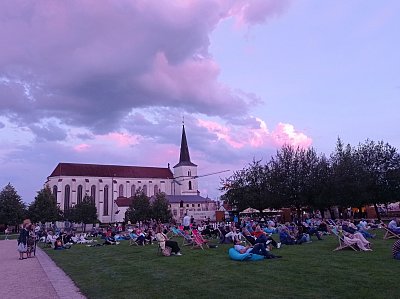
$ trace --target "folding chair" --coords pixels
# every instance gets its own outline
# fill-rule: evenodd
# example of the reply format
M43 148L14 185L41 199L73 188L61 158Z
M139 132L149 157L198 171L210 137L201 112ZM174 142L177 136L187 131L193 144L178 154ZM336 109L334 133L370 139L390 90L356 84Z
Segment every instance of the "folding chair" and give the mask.
M204 250L203 245L207 246L208 248L208 240L205 240L197 230L192 230L193 237L194 243L194 245L196 245L200 247Z
M383 239L390 239L395 238L400 239L400 234L398 234L389 229L386 225L382 223L382 227L385 231L385 236L384 234Z
M354 250L354 251L358 251L358 248L353 245L346 242L342 234L335 228L333 228L332 231L335 236L337 236L339 242L339 246L337 248L333 249L333 251L344 250L342 249L350 248Z

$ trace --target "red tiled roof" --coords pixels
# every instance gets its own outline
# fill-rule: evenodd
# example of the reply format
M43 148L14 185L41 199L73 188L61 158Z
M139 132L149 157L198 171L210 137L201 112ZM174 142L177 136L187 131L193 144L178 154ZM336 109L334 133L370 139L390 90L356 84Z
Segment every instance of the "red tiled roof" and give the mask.
M119 207L129 207L131 204L133 200L132 196L131 198L123 197L118 197L115 201L116 205Z
M168 179L173 177L172 171L168 168L147 167L135 166L108 165L90 164L65 163L59 163L53 171L49 177L68 176L75 176L98 177L113 177L136 178L155 178Z

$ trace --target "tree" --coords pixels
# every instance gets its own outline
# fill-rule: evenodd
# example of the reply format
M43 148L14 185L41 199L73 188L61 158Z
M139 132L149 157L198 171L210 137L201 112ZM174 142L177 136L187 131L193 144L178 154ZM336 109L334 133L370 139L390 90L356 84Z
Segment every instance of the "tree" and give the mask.
M86 194L82 200L82 201L77 204L73 207L71 212L70 219L71 220L78 223L82 223L83 225L83 231L86 231L86 224L92 223L94 224L97 220L98 216L97 215L97 209L94 202L91 197Z
M44 188L37 192L37 196L36 196L34 201L30 204L28 210L28 214L32 221L37 222L39 221L43 223L48 222L53 222L59 220L61 217L61 212L57 204L55 196L52 193L50 188L47 184Z
M395 202L400 200L400 157L396 149L387 143L381 141L377 143L367 139L364 143L360 143L357 149L356 153L361 165L364 175L363 180L366 185L366 191L364 194L364 201L367 203L373 203L378 219L381 220L377 204L386 204L390 202Z
M155 199L151 204L151 217L162 222L163 223L167 223L171 220L172 216L171 212L169 208L169 203L167 199L166 198L165 193L160 192L156 194L156 198Z
M128 209L125 215L125 219L130 221L133 223L135 223L139 221L143 221L147 220L151 218L151 210L149 198L146 196L141 188L139 188L133 198L132 203Z
M26 215L26 207L21 198L18 194L13 186L9 182L3 189L0 193L0 223L7 225L19 226L17 225L23 222L22 221Z
M334 197L334 203L340 207L338 208L349 207L361 207L369 202L366 200L367 186L366 173L363 168L360 158L355 148L348 144L345 147L339 137L338 139L335 151L331 156L332 174L332 182Z
M295 148L289 145L284 145L270 161L270 176L273 196L279 201L281 207L292 207L296 208L298 216L300 216L301 207L309 206L311 202L310 198L313 196L313 177L318 164L318 158L314 149L310 148L306 149L298 148L300 147Z

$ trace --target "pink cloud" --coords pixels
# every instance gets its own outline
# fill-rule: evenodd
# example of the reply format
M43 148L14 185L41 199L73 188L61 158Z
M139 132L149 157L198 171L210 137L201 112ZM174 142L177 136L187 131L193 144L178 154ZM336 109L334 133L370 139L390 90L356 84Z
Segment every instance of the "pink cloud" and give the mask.
M127 147L138 144L140 140L140 136L136 135L132 135L125 133L121 133L113 132L115 133L110 133L106 135L101 135L96 138L100 140L100 141L104 141L109 144L111 145L115 145L119 147Z
M302 147L309 147L312 143L312 139L303 133L296 130L293 125L289 124L281 123L278 124L274 131L270 132L267 127L266 123L262 120L256 117L255 120L258 124L257 128L242 126L238 127L233 125L222 125L214 121L198 119L198 126L205 128L209 132L217 136L218 140L222 140L233 148L238 149L245 147L260 148L280 147L285 144Z
M281 146L285 144L302 147L304 148L309 147L312 143L312 139L301 132L298 132L292 124L279 123L275 130L270 134L277 145Z
M81 144L74 146L74 148L73 149L78 152L83 152L88 151L91 147L90 145L86 144Z
M232 147L237 149L242 148L245 144L245 143L234 140L232 136L231 129L225 126L221 125L216 122L199 119L198 120L198 125L205 128L210 132L214 134L218 137L218 140L223 140L227 143Z

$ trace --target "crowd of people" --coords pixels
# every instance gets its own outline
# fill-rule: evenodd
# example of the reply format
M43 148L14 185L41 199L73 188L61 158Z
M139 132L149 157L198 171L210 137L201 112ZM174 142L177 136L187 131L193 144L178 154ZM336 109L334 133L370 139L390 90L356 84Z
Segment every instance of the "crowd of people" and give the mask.
M31 257L36 247L36 242L42 242L57 250L69 249L74 244L86 244L90 246L117 245L124 240L129 240L130 245L144 246L156 242L164 255L182 255L180 247L176 241L170 240L172 235L182 236L190 244L199 243L197 233L206 239L216 237L220 243L230 243L237 252L242 253L249 252L261 255L269 259L282 257L272 253L272 250L281 248L281 246L299 245L312 242L314 237L322 241L324 235L339 234L342 241L356 247L362 251L372 251L372 244L368 239L375 238L374 230L382 225L363 219L357 223L349 220L326 220L320 217L306 217L289 222L281 223L275 218L234 217L234 221L217 225L207 220L202 221L198 224L186 214L180 226L169 224L163 224L154 220L133 224L110 224L106 227L93 227L89 233L76 233L71 224L60 229L53 225L46 228L43 224L33 224L28 218L23 222L18 239L19 260ZM400 233L399 219L396 218L389 222L387 227L396 234ZM393 255L394 259L400 259L400 244L398 240L393 246ZM97 238L103 239L103 243L98 243Z

